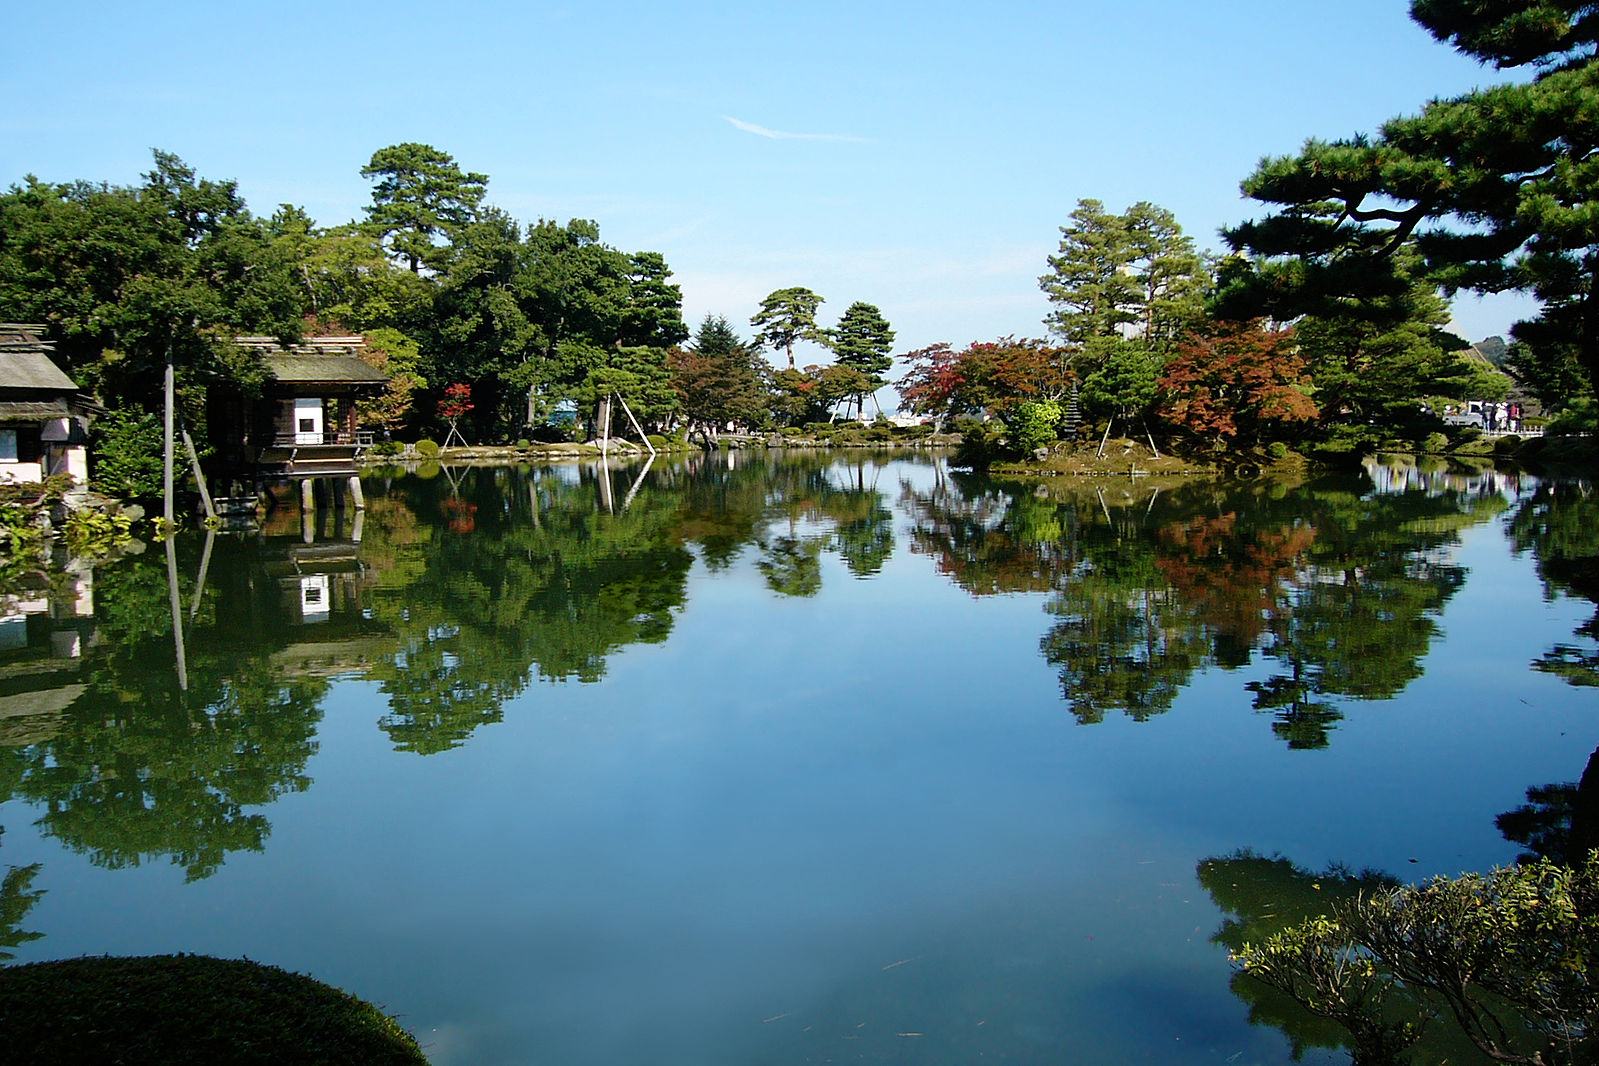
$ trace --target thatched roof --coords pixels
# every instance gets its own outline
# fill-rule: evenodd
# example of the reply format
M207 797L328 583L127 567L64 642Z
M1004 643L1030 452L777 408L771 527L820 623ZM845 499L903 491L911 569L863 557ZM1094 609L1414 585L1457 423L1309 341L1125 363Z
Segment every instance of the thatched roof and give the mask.
M37 324L7 323L0 322L0 346L18 346L49 351L53 349L53 344L44 340L45 326Z
M11 402L0 400L0 424L21 423L36 423L59 418L69 417L72 413L67 403L62 400L46 402L38 401L23 401Z
M310 338L295 346L287 348L271 337L238 337L235 342L242 348L257 351L277 381L287 384L383 384L389 377L369 364L358 355L365 347L364 337L354 336Z
M78 390L78 385L56 366L42 349L36 347L31 349L0 344L0 390L21 390L75 394Z

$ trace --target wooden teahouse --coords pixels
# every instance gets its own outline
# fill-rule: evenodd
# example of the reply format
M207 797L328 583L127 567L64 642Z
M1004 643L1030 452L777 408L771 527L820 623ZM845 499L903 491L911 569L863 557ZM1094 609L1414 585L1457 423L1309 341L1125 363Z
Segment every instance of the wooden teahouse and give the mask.
M317 479L348 479L360 505L357 459L374 441L374 433L357 424L356 401L379 393L389 377L363 359L364 341L360 336L311 338L287 348L271 337L239 337L234 343L259 354L271 376L259 395L251 398L232 390L212 390L208 398L207 418L213 455L209 472L213 481L245 485L253 493L283 480L300 481L303 495Z
M104 410L81 393L78 386L50 358L54 346L43 340L44 326L0 322L0 481L36 482L55 475L70 475L78 486L85 486L88 479L87 436L90 423Z

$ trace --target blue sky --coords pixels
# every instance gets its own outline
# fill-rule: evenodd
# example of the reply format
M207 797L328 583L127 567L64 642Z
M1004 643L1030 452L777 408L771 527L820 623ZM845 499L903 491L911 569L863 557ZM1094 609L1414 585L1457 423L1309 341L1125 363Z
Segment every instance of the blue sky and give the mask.
M1078 198L1098 198L1115 211L1141 199L1168 207L1202 247L1220 248L1217 229L1251 215L1237 188L1262 155L1292 153L1308 136L1348 136L1437 97L1506 79L1437 43L1408 20L1405 0L1239 0L1223 5L1161 0L953 3L672 4L168 3L88 3L26 6L7 15L10 53L0 75L8 105L0 119L0 181L89 179L132 184L149 166L152 147L175 152L207 178L232 178L258 215L292 201L325 225L358 218L371 193L359 170L377 148L404 141L428 142L490 178L488 199L521 220L593 218L610 245L663 252L683 289L686 319L721 313L743 330L766 292L799 284L822 294L827 324L856 299L879 305L898 333L897 349L1040 333L1047 305L1036 283ZM1506 331L1525 303L1461 298L1456 321L1471 340Z

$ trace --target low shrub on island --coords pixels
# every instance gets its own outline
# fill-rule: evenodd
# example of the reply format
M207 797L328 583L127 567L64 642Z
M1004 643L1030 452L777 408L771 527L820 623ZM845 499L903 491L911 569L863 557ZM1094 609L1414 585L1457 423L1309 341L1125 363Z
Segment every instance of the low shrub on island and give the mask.
M187 955L136 957L89 957L0 968L0 1042L15 1061L40 1066L117 1063L127 1066L159 1066L200 1063L359 1064L366 1066L426 1066L427 1060L413 1036L375 1006L314 979L256 962Z

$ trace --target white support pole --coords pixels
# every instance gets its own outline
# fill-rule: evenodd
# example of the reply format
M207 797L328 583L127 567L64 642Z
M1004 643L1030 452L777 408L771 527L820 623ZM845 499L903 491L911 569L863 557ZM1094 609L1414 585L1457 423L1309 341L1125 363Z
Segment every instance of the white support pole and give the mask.
M164 389L165 397L163 471L164 518L169 530L175 522L173 493L174 489L174 371L173 366L169 361L165 368Z
M617 399L621 404L633 427L650 453L652 460L658 453L641 427L638 421L631 411L624 398L617 394Z
M183 622L178 584L175 538L168 537L165 545L167 561L169 592L175 650L175 665L180 690L187 692L188 682Z
M622 503L621 510L625 513L640 489L656 457L653 453L646 461L645 465L641 468Z
M190 607L189 616L191 621L196 617L202 600L203 593L205 588L216 535L215 530L208 529L198 574L196 586Z
M209 519L214 521L217 517L197 452L187 431L184 427L180 432L192 465L193 474L200 493L206 515Z
M300 485L302 532L302 539L305 544L314 543L316 534L316 509L314 479L308 478L301 478Z

